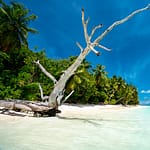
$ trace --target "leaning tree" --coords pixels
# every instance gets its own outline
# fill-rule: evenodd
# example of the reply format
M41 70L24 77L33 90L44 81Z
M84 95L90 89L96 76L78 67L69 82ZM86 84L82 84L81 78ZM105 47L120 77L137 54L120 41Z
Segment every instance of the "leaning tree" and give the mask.
M77 45L81 51L79 55L73 64L69 67L63 73L57 82L56 78L43 67L39 60L35 61L35 62L44 74L50 78L54 83L54 87L49 97L46 96L45 98L48 98L48 106L51 107L55 108L57 109L59 105L61 105L73 92L73 91L66 97L64 97L65 89L66 84L70 77L74 75L75 73L75 72L81 64L85 58L91 51L95 53L98 57L100 54L101 53L94 48L98 48L96 47L103 49L107 51L111 51L112 50L108 48L100 44L100 43L107 34L114 28L119 25L124 23L137 14L146 10L149 10L150 8L150 4L147 5L147 6L141 9L139 9L133 12L126 17L120 20L115 22L111 25L100 35L95 39L93 41L93 36L97 29L100 29L103 25L101 24L93 28L90 34L88 32L87 25L88 27L89 19L85 20L84 8L83 10L82 8L82 23L84 32L84 36L86 44L86 46L84 49L77 41Z
M60 105L69 98L74 91L73 91L68 95L65 98L65 90L67 81L72 77L85 58L91 51L95 53L98 57L100 55L100 51L99 53L95 48L100 48L108 51L112 50L108 48L100 44L100 43L107 34L115 27L127 21L134 16L139 13L150 9L150 4L145 7L141 9L139 9L133 12L126 17L120 20L115 22L111 25L100 35L95 39L93 41L93 36L97 29L101 28L102 24L95 26L89 35L87 28L89 20L90 19L85 20L84 10L82 8L82 22L84 31L84 35L86 44L86 46L84 49L77 41L77 45L81 51L79 55L76 59L74 63L63 72L58 81L56 78L43 67L39 60L35 61L35 62L42 72L54 82L54 87L50 95L51 96L43 96L43 90L39 83L39 86L40 90L42 99L48 99L48 104L46 103L33 102L25 101L9 101L11 102L5 101L0 101L0 113L5 113L5 111L9 110L30 111L34 112L35 115L39 114L42 115L55 116L55 115L58 111L58 106Z

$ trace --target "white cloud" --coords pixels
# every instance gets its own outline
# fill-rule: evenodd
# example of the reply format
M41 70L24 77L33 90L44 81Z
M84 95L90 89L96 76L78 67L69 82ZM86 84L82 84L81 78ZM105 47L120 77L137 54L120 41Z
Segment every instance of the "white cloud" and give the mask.
M150 94L150 90L142 90L141 93L148 94Z

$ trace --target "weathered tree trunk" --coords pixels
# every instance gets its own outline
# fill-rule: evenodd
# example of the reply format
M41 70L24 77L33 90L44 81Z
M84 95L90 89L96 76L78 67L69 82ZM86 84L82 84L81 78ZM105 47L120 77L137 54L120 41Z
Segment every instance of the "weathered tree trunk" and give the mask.
M26 115L28 115L28 113L32 113L35 116L55 116L57 111L56 110L55 108L51 107L50 107L44 103L38 102L34 102L19 100L8 101L4 100L0 100L0 113L3 114L12 114L12 110L14 115L15 114L18 115L18 114L22 115L21 114L25 116Z
M56 84L52 92L49 97L49 106L57 106L61 104L62 99L64 96L65 89L66 83L72 75L74 75L75 72L85 58L88 53L90 50L89 48L85 48L84 52L80 54L74 63L62 74L59 80Z
M58 81L49 73L48 73L40 63L39 61L35 62L39 67L42 71L46 75L51 79L53 80L54 84L54 88L51 93L49 97L49 107L57 108L61 103L63 100L65 89L66 84L68 80L75 72L90 51L93 51L98 57L100 53L96 50L95 51L95 47L98 47L108 51L110 51L110 49L103 46L99 44L102 39L115 27L127 21L135 15L143 11L150 9L150 4L144 8L137 10L133 12L129 15L123 19L115 22L110 26L99 36L95 39L96 40L91 41L94 34L96 30L102 27L102 24L99 25L94 28L93 29L90 35L88 35L87 28L87 24L88 26L89 19L85 21L84 15L84 11L82 8L82 21L84 32L85 39L86 43L86 47L84 49L78 42L77 45L81 51L80 55L79 55L74 63L63 73Z

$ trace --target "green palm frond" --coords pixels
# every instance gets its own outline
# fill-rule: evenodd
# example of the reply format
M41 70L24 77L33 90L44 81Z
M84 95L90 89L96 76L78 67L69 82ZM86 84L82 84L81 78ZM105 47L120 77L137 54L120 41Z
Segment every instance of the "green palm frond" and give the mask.
M37 30L28 27L29 22L36 19L37 18L35 15L31 14L30 16L29 11L30 10L23 8L25 7L21 4L16 2L12 2L10 3L12 4L8 5L2 1L1 0L0 13L0 37L1 49L5 49L5 51L9 51L14 49L16 48L20 48L21 45L27 46L28 44L27 40L27 36L29 32L33 33L37 33Z
M7 11L1 7L0 9L1 13L5 14L8 18L10 21L11 19L11 18Z

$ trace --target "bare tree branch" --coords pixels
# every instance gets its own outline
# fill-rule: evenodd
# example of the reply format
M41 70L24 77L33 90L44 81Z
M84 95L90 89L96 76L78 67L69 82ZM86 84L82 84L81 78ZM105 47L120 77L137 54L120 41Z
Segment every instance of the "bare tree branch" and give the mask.
M49 98L49 96L43 96L43 90L39 82L39 86L41 97L41 98L44 102L44 100L48 100Z
M93 28L91 33L89 37L89 41L90 39L91 41L92 37L96 31L98 29L102 27L104 25L101 24L97 26L96 26Z
M88 18L85 22L87 26L90 20L89 16Z
M68 94L62 102L63 103L68 100L68 99L74 92L74 90L70 92L69 95Z
M57 104L60 105L61 103L61 101L64 96L65 88L63 91L59 91L59 93L57 99Z
M90 46L90 48L98 57L100 54L100 52L96 50L95 50L93 46Z
M57 82L57 81L54 76L49 73L40 63L39 60L38 61L34 61L39 67L44 74L51 79L54 83L55 85Z
M133 12L129 15L123 19L119 21L114 22L114 23L105 30L94 42L94 43L98 44L112 29L117 26L121 24L122 24L127 21L131 18L137 14L146 10L150 9L150 4L148 4L145 8L139 9Z
M103 49L107 51L111 51L112 50L104 46L99 44L98 47Z
M82 53L84 49L83 48L78 41L77 43L76 41L76 44L79 48L81 50L81 54Z
M82 21L84 32L85 39L87 44L89 43L89 36L87 30L87 25L89 21L89 20L88 18L86 22L85 20L84 9L82 9Z

